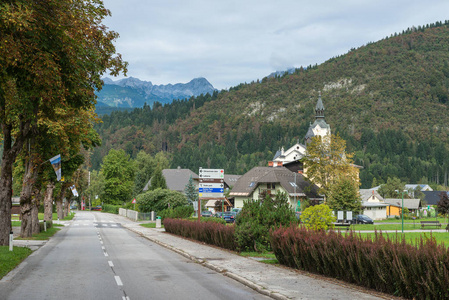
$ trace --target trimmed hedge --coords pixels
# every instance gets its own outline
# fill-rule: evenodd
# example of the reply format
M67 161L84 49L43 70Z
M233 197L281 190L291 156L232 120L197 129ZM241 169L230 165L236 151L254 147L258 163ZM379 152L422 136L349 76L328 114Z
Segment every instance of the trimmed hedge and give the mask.
M281 264L306 271L340 279L352 283L386 293L411 299L449 299L449 252L444 245L438 245L434 238L417 240L415 245L406 244L405 240L400 241L387 239L380 234L376 233L373 239L361 237L353 233L345 236L335 232L314 231L303 228L289 227L291 228L280 228L271 232L271 243L276 257Z
M205 222L191 221L179 219L172 219L168 218L164 220L164 227L166 232L189 238L212 245L231 250L237 250L237 245L235 239L235 233L234 226L229 226L213 222Z
M116 205L104 204L102 207L102 211L105 212L116 214L120 213L119 212L119 208L121 208L121 206L120 205Z

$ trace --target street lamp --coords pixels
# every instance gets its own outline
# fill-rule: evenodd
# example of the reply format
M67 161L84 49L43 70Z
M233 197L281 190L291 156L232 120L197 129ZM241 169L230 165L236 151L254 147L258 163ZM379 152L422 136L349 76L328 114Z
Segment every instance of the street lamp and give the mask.
M404 190L401 192L402 196L402 202L401 209L402 225L402 233L404 233L404 215L403 217L404 211L404 192L408 191L406 190ZM399 191L397 190L395 191L399 193Z

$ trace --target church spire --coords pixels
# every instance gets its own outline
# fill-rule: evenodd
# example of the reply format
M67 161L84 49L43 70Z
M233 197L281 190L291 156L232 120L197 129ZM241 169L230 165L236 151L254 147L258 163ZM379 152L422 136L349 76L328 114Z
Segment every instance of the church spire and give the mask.
M318 119L322 118L323 120L324 118L324 110L325 110L321 97L321 91L319 91L319 97L316 106L315 110L316 114L315 118Z

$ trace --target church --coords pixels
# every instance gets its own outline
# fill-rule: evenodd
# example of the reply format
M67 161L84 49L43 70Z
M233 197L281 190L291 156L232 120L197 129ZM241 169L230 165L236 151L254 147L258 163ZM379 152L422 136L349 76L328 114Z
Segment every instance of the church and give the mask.
M278 167L283 166L289 169L294 172L298 172L302 173L302 164L298 161L305 156L306 152L306 147L313 137L318 136L324 137L331 135L330 125L326 123L324 114L325 108L323 102L321 98L321 92L319 92L319 97L315 109L315 120L313 124L310 124L308 131L304 139L304 144L298 143L294 145L285 151L283 147L277 151L272 161L268 163L270 167Z

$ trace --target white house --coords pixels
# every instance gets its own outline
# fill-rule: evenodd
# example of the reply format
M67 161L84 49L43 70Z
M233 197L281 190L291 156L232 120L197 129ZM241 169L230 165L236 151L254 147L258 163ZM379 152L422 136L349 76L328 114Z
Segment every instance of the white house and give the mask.
M376 190L364 189L360 189L359 192L361 197L363 214L369 217L374 220L379 220L387 218L387 207L389 206Z

